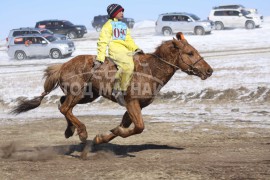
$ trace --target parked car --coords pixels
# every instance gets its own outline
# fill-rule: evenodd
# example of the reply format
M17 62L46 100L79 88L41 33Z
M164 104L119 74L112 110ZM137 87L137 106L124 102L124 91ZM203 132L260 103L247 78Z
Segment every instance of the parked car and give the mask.
M237 9L241 8L239 9L244 9L250 13L257 14L259 14L257 9L255 8L247 8L244 6L240 4L233 4L229 5L222 5L213 7L213 9ZM261 19L263 19L263 16L261 16Z
M244 6L236 6L230 5L232 6L222 6L214 7L211 11L209 15L209 20L213 21L215 24L215 29L217 30L221 30L225 28L229 28L244 27L247 29L255 29L253 28L258 27L262 24L263 18L264 17L254 13L251 13L244 8Z
M134 27L135 21L133 18L123 18L122 21L127 24L128 28L132 29Z
M213 9L237 9L241 8L245 9L245 6L244 6L240 4L230 4L226 5L222 5L213 7Z
M108 19L108 15L97 15L99 16L94 16L93 20L92 21L92 27L96 29L96 31L98 31L99 32L104 24L106 23ZM134 26L135 22L133 18L123 18L122 21L123 22L128 26L128 28L132 29Z
M87 33L87 29L86 28L84 25L75 25L69 21L63 20L44 20L36 23L35 27L38 28L45 28L50 30L53 32L58 34L62 34L67 36L71 39L77 38L81 38Z
M55 36L51 35L31 34L25 34L27 35L22 35L14 37L11 38L8 45L7 52L9 57L14 58L18 60L22 60L26 59L30 57L42 57L49 56L54 59L57 59L65 57L71 56L75 49L74 43L70 40L57 40Z
M156 22L156 26L155 29L157 33L161 33L166 36L173 34L171 33L176 33L180 31L183 32L189 32L193 33L197 35L203 35L207 33L210 34L212 29L212 26L211 21L207 20L200 20L200 18L194 14L182 12L176 12L172 13L168 13L160 14Z
M19 28L10 30L8 37L6 38L7 44L9 44L9 40L13 37L18 36L25 34L42 34L53 35L59 40L65 40L68 38L64 35L60 34L55 34L51 31L47 29L36 28L26 27L24 28Z

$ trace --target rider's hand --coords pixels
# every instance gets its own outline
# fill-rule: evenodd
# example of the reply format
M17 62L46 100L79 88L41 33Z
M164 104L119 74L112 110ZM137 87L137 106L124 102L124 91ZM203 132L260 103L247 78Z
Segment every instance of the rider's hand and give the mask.
M138 49L136 49L135 52L135 54L146 54L142 51L144 50Z
M102 62L98 60L97 59L94 63L94 65L93 69L95 70L99 68L102 64L104 62Z

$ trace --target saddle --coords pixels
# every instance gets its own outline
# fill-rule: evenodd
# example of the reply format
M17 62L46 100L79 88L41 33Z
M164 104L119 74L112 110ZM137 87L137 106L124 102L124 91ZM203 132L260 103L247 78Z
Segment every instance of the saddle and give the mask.
M151 68L150 70L149 63L147 63L147 59L138 58L141 56L139 55L135 55L133 56L134 66L134 72L143 73L148 75L152 75ZM117 72L118 68L115 62L114 63L114 59L107 56L106 56L105 60L103 64L107 64L105 65L108 66L108 69L111 70L115 69ZM94 67L94 62L93 65Z

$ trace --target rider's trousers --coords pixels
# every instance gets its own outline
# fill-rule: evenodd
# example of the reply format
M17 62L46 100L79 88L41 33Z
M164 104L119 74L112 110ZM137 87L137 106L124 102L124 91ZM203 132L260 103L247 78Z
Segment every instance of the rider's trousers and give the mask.
M121 45L116 45L118 46L110 46L109 53L110 58L112 58L117 66L118 70L115 75L115 79L119 79L120 83L118 86L119 87L113 87L117 89L115 90L126 91L130 83L130 79L131 80L134 68L133 56L131 51L128 50L125 46Z

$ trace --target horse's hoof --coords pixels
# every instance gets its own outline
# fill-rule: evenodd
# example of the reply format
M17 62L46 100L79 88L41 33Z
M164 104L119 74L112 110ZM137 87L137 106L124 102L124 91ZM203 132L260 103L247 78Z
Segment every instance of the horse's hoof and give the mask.
M86 143L87 139L87 136L83 136L79 135L79 138L82 143Z
M102 135L98 134L98 136L97 134L93 140L93 145L95 145L103 143L103 140Z
M123 137L123 138L127 137L126 134L128 134L127 130L120 126L117 126L117 127L111 130L110 130L114 135Z
M83 137L79 136L80 141L84 144L87 142L87 137Z
M80 158L83 160L87 160L88 159L87 156L90 150L91 151L92 151L94 146L92 145L94 145L93 142L87 142L84 147L81 153Z
M86 130L85 133L81 133L77 135L79 135L79 139L80 139L82 143L86 143L87 138L88 136Z
M67 139L73 135L68 134L70 133L65 132L65 138Z
M114 135L118 135L119 133L119 126L117 126L117 127L111 130L110 130Z
M66 130L65 131L65 137L68 138L72 136L73 136L73 135L75 131L75 127L74 126L72 127L68 126Z
M87 156L88 152L84 151L83 151L80 156L81 159L83 160L87 160Z

